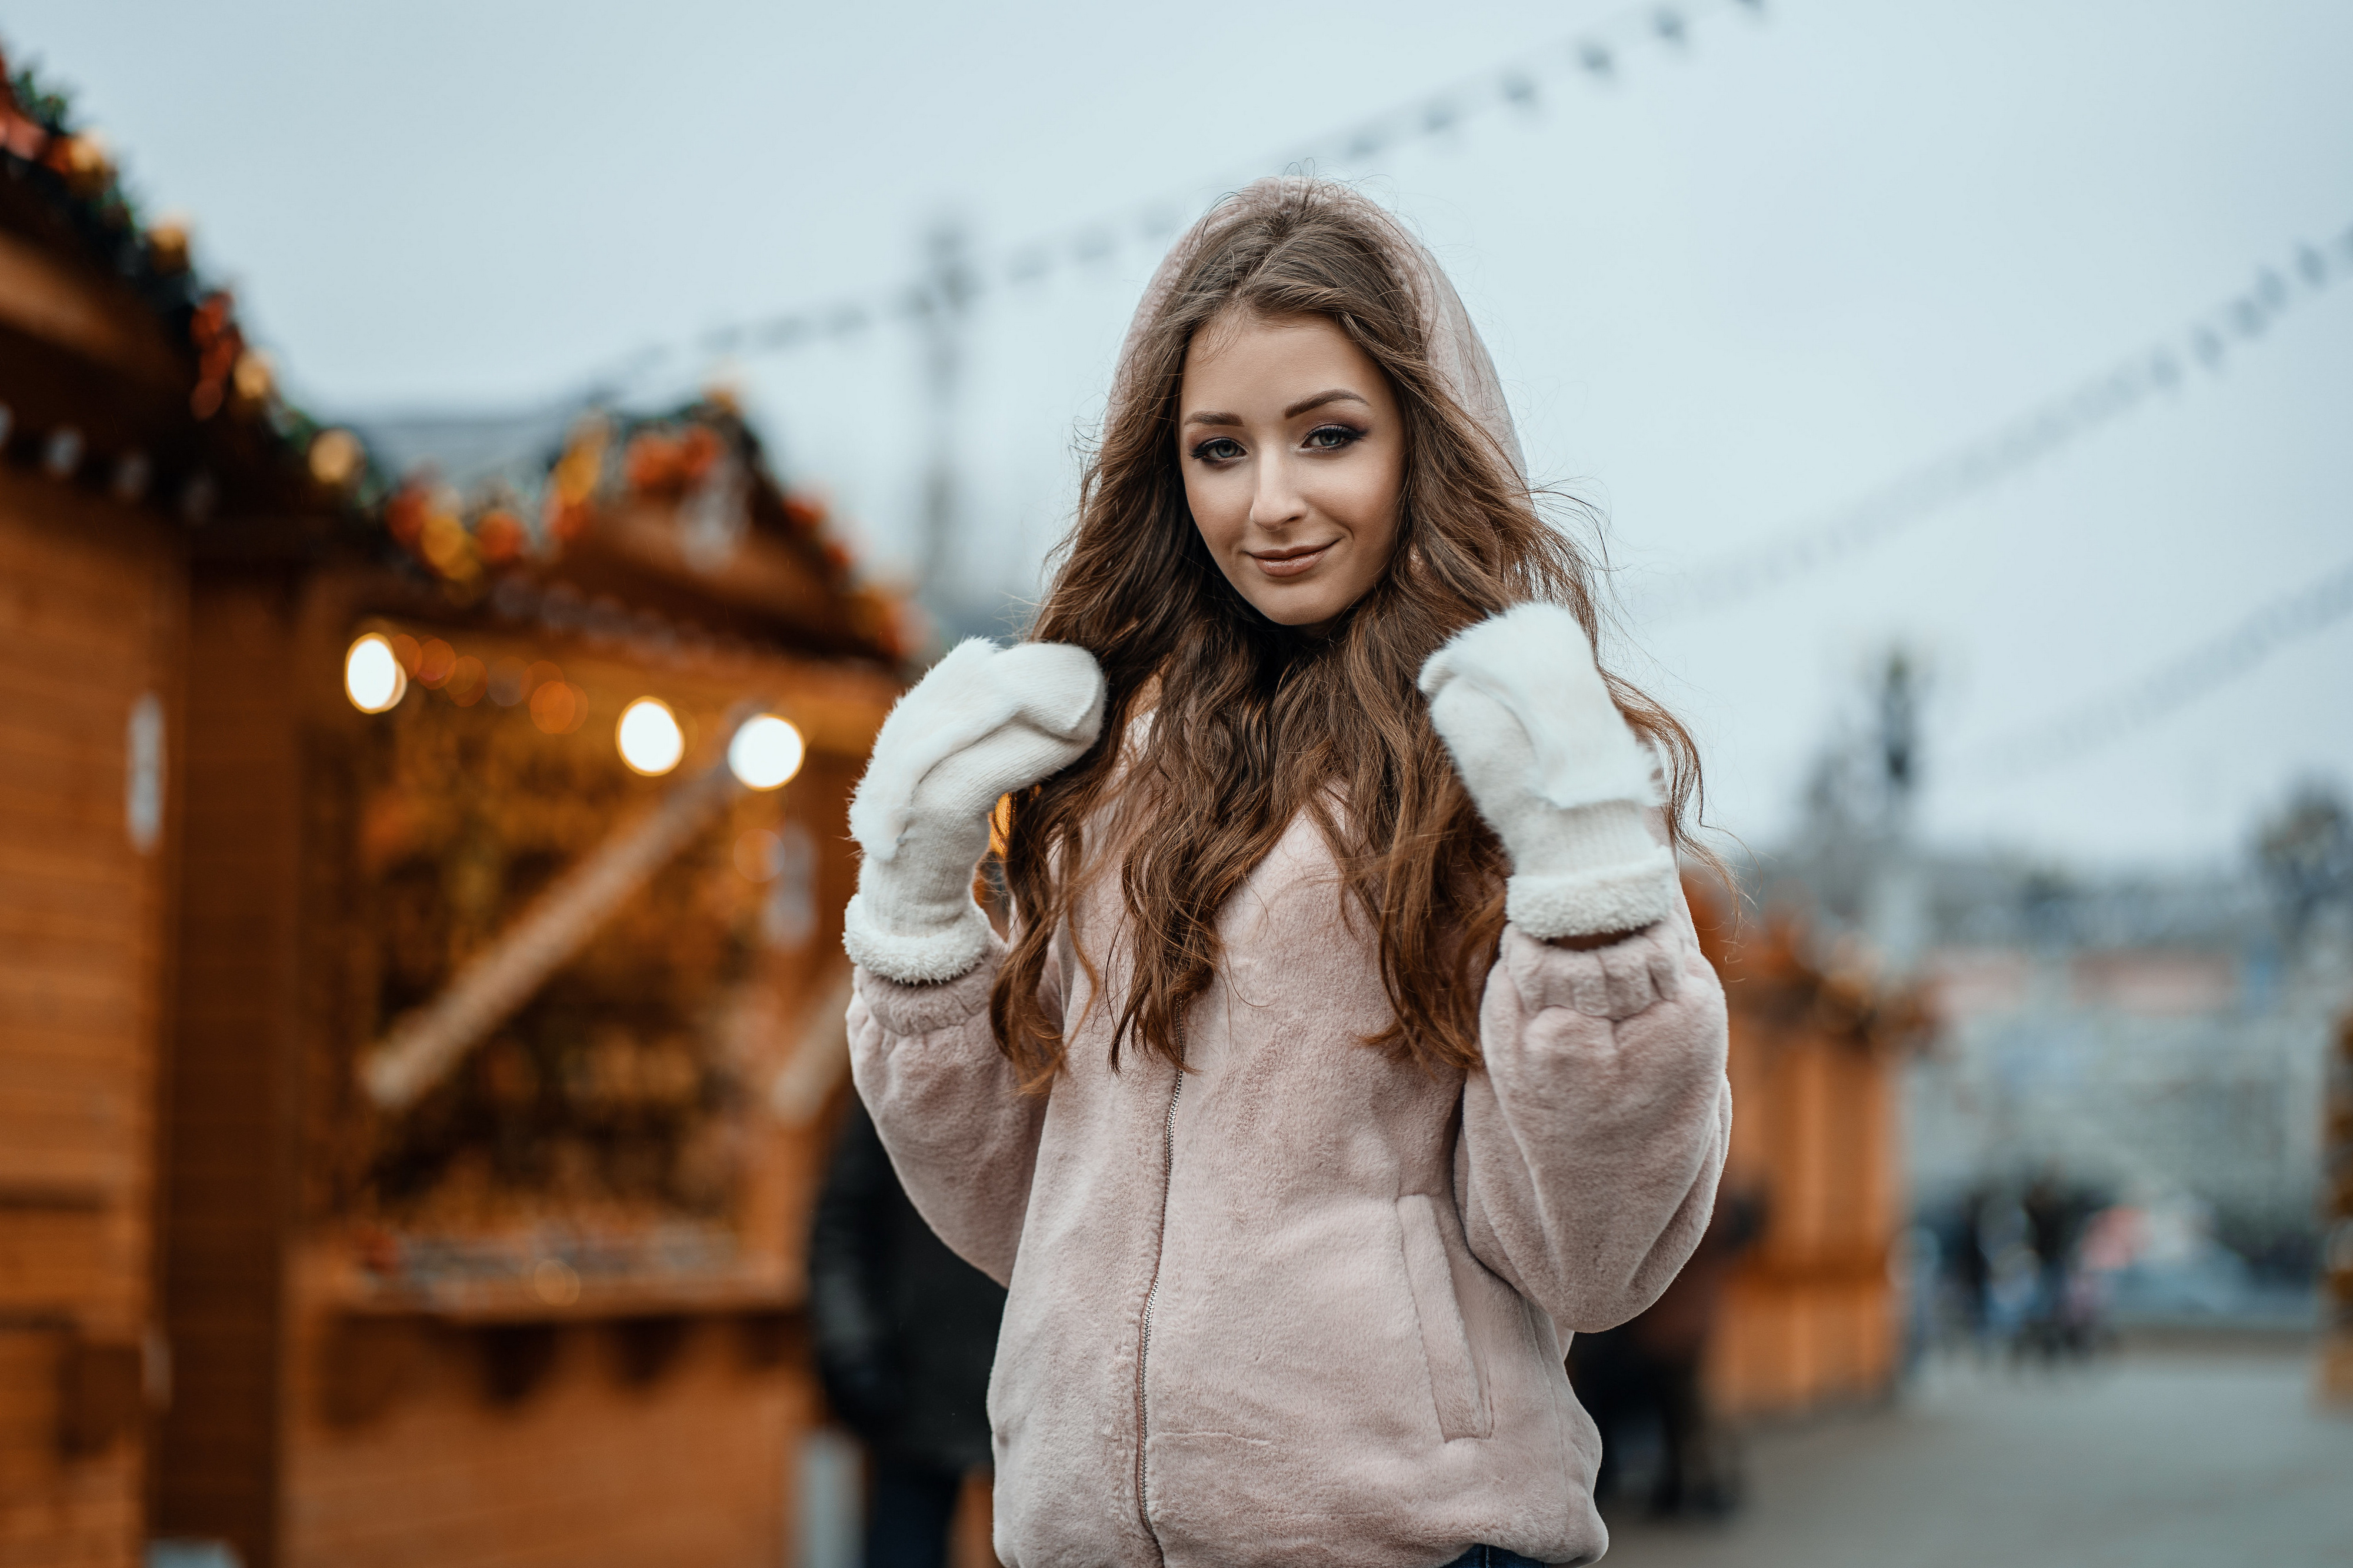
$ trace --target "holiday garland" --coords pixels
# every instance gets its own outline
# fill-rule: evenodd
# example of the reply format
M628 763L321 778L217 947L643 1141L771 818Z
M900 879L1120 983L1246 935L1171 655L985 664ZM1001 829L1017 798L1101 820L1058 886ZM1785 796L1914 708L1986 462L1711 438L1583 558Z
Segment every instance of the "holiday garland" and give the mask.
M282 395L268 355L248 342L228 289L206 279L193 263L185 224L146 220L100 136L78 125L69 95L28 67L11 71L0 52L0 172L40 195L107 271L128 286L183 346L192 372L187 411L200 426L223 420L251 426L309 499L431 574L457 597L471 597L506 569L554 558L581 533L596 506L644 497L690 502L723 474L741 483L744 495L705 499L778 515L814 574L847 601L859 634L894 658L910 651L909 618L891 596L855 584L854 560L817 497L784 490L768 473L760 444L730 398L719 393L655 417L586 411L534 484L460 494L428 471L391 476L354 431L318 420ZM189 521L202 521L210 487L195 484L182 495Z
M69 95L26 67L11 72L0 52L0 170L46 200L104 269L125 285L159 317L184 349L194 371L187 407L198 424L225 418L255 427L292 470L306 474L323 501L361 510L382 499L389 488L350 434L331 429L281 395L269 356L248 344L228 289L206 279L192 263L188 230L177 221L147 222L100 136L77 125Z

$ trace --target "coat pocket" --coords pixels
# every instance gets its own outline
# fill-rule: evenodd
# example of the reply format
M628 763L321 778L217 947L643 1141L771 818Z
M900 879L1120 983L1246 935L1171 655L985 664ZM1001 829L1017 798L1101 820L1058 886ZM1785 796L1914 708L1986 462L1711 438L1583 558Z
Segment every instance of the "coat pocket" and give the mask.
M1492 1416L1472 1351L1455 1289L1437 1200L1426 1194L1409 1194L1397 1199L1404 1265L1419 1320L1431 1396L1443 1438L1485 1437L1492 1432Z

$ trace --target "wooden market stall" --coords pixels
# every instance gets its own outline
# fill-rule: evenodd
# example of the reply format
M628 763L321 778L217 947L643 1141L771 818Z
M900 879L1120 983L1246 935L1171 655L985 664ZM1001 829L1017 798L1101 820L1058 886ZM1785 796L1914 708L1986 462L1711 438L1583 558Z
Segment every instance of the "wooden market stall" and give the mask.
M273 403L265 363L246 351L227 296L197 281L180 230L137 223L99 143L71 131L66 104L0 61L0 1562L127 1566L141 1560L151 1470L147 1423L170 1389L155 1294L155 1107L161 1046L168 1029L185 634L185 537L209 519L319 505L319 485L301 469L301 423Z
M779 488L751 434L723 399L652 420L589 416L484 482L395 481L364 439L291 408L174 225L142 223L100 147L30 76L0 70L0 1562L130 1565L157 1535L223 1543L246 1565L502 1560L769 1563L784 1550L795 1443L818 1405L797 1347L801 1226L843 1068L845 802L908 643L900 605L856 585L820 506Z
M461 494L426 472L389 497L373 548L306 544L269 528L209 530L193 563L177 1038L169 1110L166 1305L181 1389L163 1433L160 1529L231 1542L249 1568L560 1559L571 1564L769 1564L784 1550L793 1456L819 1404L796 1345L803 1229L846 1059L839 916L851 886L845 805L873 731L896 692L903 635L893 603L853 587L818 507L780 490L733 408L712 400L657 421L580 420L533 485Z
M1860 966L1826 965L1810 952L1803 927L1787 916L1736 927L1719 902L1693 889L1704 947L1724 978L1731 1022L1730 1073L1736 1112L1723 1194L1758 1205L1762 1231L1730 1271L1707 1357L1704 1375L1712 1407L1728 1416L1781 1414L1883 1396L1899 1372L1903 1300L1891 1269L1893 1248L1908 1218L1901 1169L1898 1089L1901 1059L1925 1039L1931 1020L1916 991L1877 985Z

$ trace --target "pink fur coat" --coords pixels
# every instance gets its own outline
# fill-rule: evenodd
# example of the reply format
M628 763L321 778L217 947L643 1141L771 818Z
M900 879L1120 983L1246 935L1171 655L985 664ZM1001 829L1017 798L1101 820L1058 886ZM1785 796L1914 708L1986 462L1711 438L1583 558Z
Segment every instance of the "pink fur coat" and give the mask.
M1226 961L1187 1020L1187 1073L1130 1052L1115 1073L1106 1059L1118 986L1116 878L1076 918L1111 994L1095 998L1066 936L1049 980L1071 1036L1067 1069L1043 1099L1019 1094L986 1010L1002 949L954 982L906 986L860 970L849 1017L855 1079L913 1202L953 1248L1011 1289L988 1398L996 1458L996 1552L1010 1568L1239 1568L1244 1564L1433 1568L1483 1542L1555 1563L1591 1562L1608 1542L1590 1497L1599 1441L1562 1372L1567 1334L1620 1323L1655 1299L1689 1255L1706 1224L1730 1127L1723 994L1683 910L1611 947L1571 952L1508 927L1481 1007L1483 1070L1432 1077L1359 1044L1388 1017L1369 928L1343 918L1337 870L1314 824L1302 817L1220 916Z

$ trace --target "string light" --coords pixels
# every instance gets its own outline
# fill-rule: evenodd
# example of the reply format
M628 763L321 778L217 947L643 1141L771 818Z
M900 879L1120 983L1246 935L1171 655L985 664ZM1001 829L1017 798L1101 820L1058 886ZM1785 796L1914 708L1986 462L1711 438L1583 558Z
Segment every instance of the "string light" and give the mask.
M366 458L363 446L351 431L340 428L330 428L320 433L311 442L307 454L308 466L314 478L322 484L339 489L350 484L364 472Z
M2303 285L2300 296L2274 266L2260 265L2249 288L2167 334L1980 436L1916 467L1819 521L1688 573L1638 597L1637 616L1644 624L1721 610L1864 552L1916 524L2061 453L2146 405L2154 395L2174 394L2189 383L2192 366L2211 378L2221 375L2236 345L2250 346L2302 298L2314 299L2353 275L2353 227L2349 227L2325 251L2309 244L2298 246L2294 270Z
M788 721L772 713L754 717L739 727L730 743L727 761L732 773L747 788L763 792L781 787L798 773L805 756L805 742L799 731Z
M2348 562L2309 584L2264 605L2226 631L2128 683L2063 713L1963 754L1954 770L1957 777L1996 785L2012 783L2079 758L2158 721L2189 702L2245 675L2287 645L2316 634L2353 612L2353 562Z
M1598 87L1616 85L1627 57L1642 49L1683 58L1690 54L1694 26L1708 14L1737 11L1754 19L1764 14L1759 0L1696 0L1667 10L1653 5L1632 5L1580 29L1563 43L1548 45L1318 137L1203 184L1223 193L1271 170L1327 164L1360 168L1408 141L1451 143L1466 121L1482 115L1509 111L1526 118L1540 101L1541 82L1547 77ZM825 341L846 342L878 320L913 319L931 310L942 287L970 299L992 287L1018 288L1035 283L1060 265L1098 271L1125 242L1157 249L1173 236L1194 204L1163 195L1007 249L938 279L716 327L698 335L695 345L706 353L781 353ZM586 401L608 400L666 366L683 351L676 344L649 344L622 355L587 381Z
M684 735L674 714L667 704L656 698L643 696L626 706L616 727L617 746L624 763L635 772L647 776L660 776L675 768L684 753Z
M383 635L369 633L354 640L348 648L344 667L344 684L347 696L354 707L365 713L381 713L396 706L406 693L407 675L389 641Z

